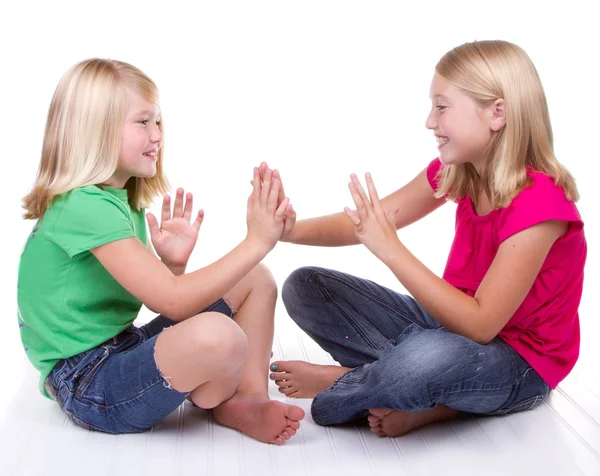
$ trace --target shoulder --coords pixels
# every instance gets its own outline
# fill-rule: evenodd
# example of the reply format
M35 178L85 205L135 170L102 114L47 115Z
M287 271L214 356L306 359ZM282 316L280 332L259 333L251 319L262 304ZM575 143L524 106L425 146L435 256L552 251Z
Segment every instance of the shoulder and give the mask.
M427 178L433 190L435 191L438 189L439 183L437 176L440 171L444 166L438 157L430 162L427 168Z
M573 230L583 228L583 223L575 203L567 198L565 192L560 186L556 185L553 178L543 173L529 169L527 174L531 183L523 189L513 200L509 205L500 211L502 225L500 230L501 240L505 239L515 233L531 226L550 220L564 221L575 225Z
M527 173L530 183L515 198L507 208L508 210L516 208L527 208L533 214L541 214L549 212L556 215L556 219L560 219L560 215L565 215L568 219L572 219L574 214L578 219L580 218L575 205L573 201L569 200L566 196L564 189L556 184L553 178L541 172L530 169Z
M74 189L59 196L53 202L51 207L62 213L66 212L78 214L84 213L89 214L96 214L117 213L129 215L127 204L123 202L111 194L94 185Z

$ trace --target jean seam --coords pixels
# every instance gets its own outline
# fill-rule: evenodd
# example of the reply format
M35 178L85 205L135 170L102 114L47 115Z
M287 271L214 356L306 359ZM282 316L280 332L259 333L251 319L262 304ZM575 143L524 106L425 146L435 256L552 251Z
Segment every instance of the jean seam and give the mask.
M326 300L330 302L346 320L351 327L352 327L368 346L374 349L379 350L381 349L363 330L358 324L351 314L347 312L340 304L339 305L324 286L320 286L320 290L323 294L327 294Z
M328 273L326 270L318 269L320 270L313 270L310 279L317 275L321 275L325 277L342 283L352 289L356 292L370 299L383 307L400 315L401 318L411 323L416 325L422 329L429 329L422 326L417 322L416 322L404 313L403 309L395 306L387 302L380 299L375 295L354 285L353 283L333 274ZM362 279L361 277L356 279Z

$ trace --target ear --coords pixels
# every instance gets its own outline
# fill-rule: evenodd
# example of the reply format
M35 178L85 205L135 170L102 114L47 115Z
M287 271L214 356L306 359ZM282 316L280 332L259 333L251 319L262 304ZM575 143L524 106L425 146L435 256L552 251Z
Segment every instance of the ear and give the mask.
M494 101L494 103L490 106L491 110L491 118L490 127L494 132L498 132L505 126L506 122L506 109L505 100L500 98Z

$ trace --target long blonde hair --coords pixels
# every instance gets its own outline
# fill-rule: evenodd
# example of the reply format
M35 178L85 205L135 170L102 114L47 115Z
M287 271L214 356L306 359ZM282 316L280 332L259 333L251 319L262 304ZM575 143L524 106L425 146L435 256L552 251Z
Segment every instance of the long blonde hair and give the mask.
M568 199L575 201L579 198L574 178L556 159L553 149L553 137L546 97L536 69L529 57L520 47L506 41L476 41L458 46L444 55L436 66L436 73L468 94L484 107L501 98L505 99L506 115L506 124L493 138L489 147L485 171L480 178L472 164L448 165L440 171L438 188L436 196L457 200L467 195L476 202L482 188L489 196L491 205L495 210L506 206L531 182L527 175L528 166L553 178L556 185L563 188Z
M91 185L101 185L108 181L117 169L123 126L127 109L127 88L133 90L152 103L158 104L158 88L142 71L127 63L111 60L94 58L80 62L69 70L61 79L56 89L50 107L44 136L41 160L33 190L22 200L26 219L36 219L42 217L54 198L75 188ZM147 207L155 196L166 192L168 185L162 169L163 147L158 150L156 175L150 178L131 177L125 185L131 206L137 209ZM163 133L161 120L159 128Z

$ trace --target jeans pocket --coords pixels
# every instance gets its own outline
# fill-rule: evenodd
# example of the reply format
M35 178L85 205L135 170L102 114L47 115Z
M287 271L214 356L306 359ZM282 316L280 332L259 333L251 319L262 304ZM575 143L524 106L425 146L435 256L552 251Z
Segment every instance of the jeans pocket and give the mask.
M546 395L538 395L526 399L517 403L501 413L505 415L518 412L530 410L542 403Z
M545 400L550 391L550 387L546 383L533 368L529 367L524 373L519 381L515 385L514 389L506 404L491 414L493 415L504 415L533 409Z
M100 428L95 427L95 426L85 422L76 417L75 415L71 413L66 413L69 418L74 424L87 430L90 430L102 432L106 432L106 431Z
M92 382L98 371L106 361L110 354L110 351L104 347L100 347L95 354L93 359L86 364L78 373L75 377L77 381L75 383L75 394L79 397L85 399L85 393ZM97 403L96 399L92 400Z

